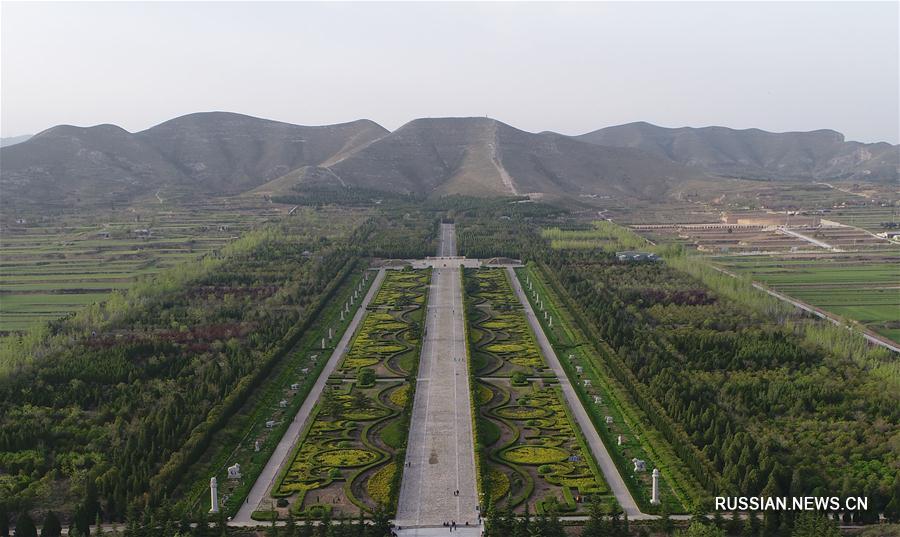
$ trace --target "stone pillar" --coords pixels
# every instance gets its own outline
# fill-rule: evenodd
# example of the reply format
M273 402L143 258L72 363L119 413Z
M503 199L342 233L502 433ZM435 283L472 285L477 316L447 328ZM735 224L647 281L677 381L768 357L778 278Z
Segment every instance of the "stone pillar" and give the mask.
M623 442L623 438L621 434L617 436L617 445L620 446L621 446Z
M345 320L345 315L344 310L341 310L340 315L340 320L343 321Z
M217 480L215 476L210 479L210 484L211 506L210 513L218 513L219 511L218 499L217 488Z
M660 473L657 467L652 471L652 490L651 505L660 505L659 492L659 481Z
M329 327L328 336L329 339L332 339L333 337L333 328L331 327Z
M326 341L324 337L321 340L321 348L324 349L325 349L326 343Z

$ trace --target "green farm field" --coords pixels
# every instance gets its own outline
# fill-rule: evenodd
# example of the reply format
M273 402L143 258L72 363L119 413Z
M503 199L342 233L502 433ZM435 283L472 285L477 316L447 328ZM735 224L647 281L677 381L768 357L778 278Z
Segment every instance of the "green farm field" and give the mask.
M900 259L900 251L877 253L856 253L802 256L767 256L721 257L711 258L714 263L738 274L744 274L778 291L850 320L857 321L872 330L895 341L900 341Z
M196 204L178 207L149 205L90 214L30 215L13 219L5 216L0 231L0 333L24 332L43 322L53 320L105 298L109 293L129 289L138 278L153 275L218 249L259 223L287 212L287 208L253 203L233 202L224 204Z

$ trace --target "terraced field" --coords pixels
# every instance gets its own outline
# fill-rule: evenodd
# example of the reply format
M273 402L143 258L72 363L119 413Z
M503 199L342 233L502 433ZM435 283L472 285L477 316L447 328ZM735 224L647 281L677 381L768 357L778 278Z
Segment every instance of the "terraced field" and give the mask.
M866 207L850 207L833 209L823 214L823 218L864 229L876 233L892 229L900 229L900 207L864 206Z
M858 322L870 329L900 343L900 259L900 251L816 255L732 257L714 257L711 261L737 274L744 274L781 292L827 311Z
M331 377L290 460L290 464L282 471L272 494L278 501L276 511L256 511L253 518L264 519L286 516L289 512L296 516L356 516L360 509L370 512L382 507L392 513L396 508L409 420L414 393L428 274L428 271L389 271L373 301L347 355Z
M482 490L493 504L522 512L528 507L532 512L583 513L592 498L611 503L612 497L580 430L576 427L558 387L558 381L546 365L503 269L478 269L465 272L470 345L472 349L472 373L476 380L473 396L477 410L476 423Z
M4 221L0 233L0 333L26 330L41 322L55 319L104 298L111 291L128 289L140 277L154 274L219 248L260 222L287 212L282 208L233 203L226 205L194 205L178 208L155 207L110 211L101 216L64 215L60 216L41 216Z

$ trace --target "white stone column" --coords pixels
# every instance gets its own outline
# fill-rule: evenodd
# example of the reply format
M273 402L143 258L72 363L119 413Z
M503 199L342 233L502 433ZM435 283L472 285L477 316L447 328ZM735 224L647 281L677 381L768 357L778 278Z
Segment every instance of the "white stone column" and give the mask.
M210 513L218 513L219 509L217 489L217 480L215 476L210 479L210 484L211 506Z
M651 504L656 505L660 505L659 492L659 481L660 473L657 467L652 471L652 491Z

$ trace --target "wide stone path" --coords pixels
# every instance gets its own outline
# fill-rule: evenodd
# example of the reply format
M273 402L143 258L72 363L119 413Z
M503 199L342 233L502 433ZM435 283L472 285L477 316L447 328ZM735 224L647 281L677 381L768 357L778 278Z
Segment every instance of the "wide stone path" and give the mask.
M439 256L443 257L452 256L456 256L456 243L455 224L447 224L441 223L441 234L439 246Z
M460 268L434 268L428 298L425 334L420 362L401 491L395 524L403 528L403 535L430 535L434 527L441 527L444 522L455 521L462 530L467 521L470 525L468 531L477 535L481 531L473 527L478 524L476 481L470 391L469 387ZM442 232L442 243L453 234L445 228ZM441 247L441 254L454 255L452 250Z

